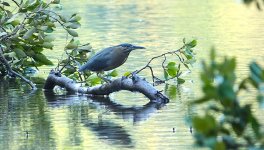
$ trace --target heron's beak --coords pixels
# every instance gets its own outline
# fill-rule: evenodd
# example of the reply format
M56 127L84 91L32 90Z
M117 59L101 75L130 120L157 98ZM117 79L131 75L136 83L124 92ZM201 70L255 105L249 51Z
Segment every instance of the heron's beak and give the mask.
M145 49L145 47L137 46L133 46L132 48L133 50L138 49Z

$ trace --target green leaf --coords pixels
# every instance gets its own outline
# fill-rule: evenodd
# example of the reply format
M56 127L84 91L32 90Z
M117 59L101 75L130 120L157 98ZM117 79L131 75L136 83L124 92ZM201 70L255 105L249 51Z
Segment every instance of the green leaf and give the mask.
M264 74L260 66L255 62L254 62L250 64L251 78L255 83L256 84L262 83L263 82Z
M126 72L122 75L126 77L130 75L132 73L130 72Z
M192 48L196 46L197 45L197 41L196 40L192 40L192 41L186 44L187 45L191 47L189 48Z
M80 23L76 22L70 22L63 24L68 28L76 29L80 27L82 25Z
M174 62L169 62L167 66L166 66L168 74L172 77L175 77L177 74L178 68L176 67L176 63Z
M27 39L31 36L32 36L35 31L36 31L36 27L33 27L30 29L24 34L23 39Z
M44 37L44 41L47 42L51 42L55 40L55 37L51 35L48 35Z
M33 56L34 60L41 63L45 65L53 65L53 64L46 56L41 53L38 53Z
M80 52L91 52L91 48L93 48L89 45L87 45L83 46L78 47L77 51L78 50Z
M75 31L70 29L66 29L69 34L74 37L78 37L78 33Z
M27 56L23 50L18 48L15 48L14 51L15 52L17 57L20 59L27 57Z
M78 47L77 43L73 42L69 42L71 43L67 43L69 44L64 48L69 49L74 49Z
M217 150L226 150L226 147L224 142L219 141L214 144L214 148L212 149Z
M25 16L21 13L17 13L17 14L12 15L12 17L6 21L6 23L10 23L16 20L18 20L18 18L23 17ZM1 22L3 22L2 19ZM4 17L3 16L3 18L4 18Z
M114 77L118 76L118 74L117 70L113 70L110 74L107 75Z
M41 26L39 29L43 31L49 30L47 29L50 27L47 26Z
M183 38L183 42L185 45L186 41L186 38Z
M259 137L260 135L260 131L259 133L260 129L260 125L258 121L255 117L251 115L250 118L250 120L251 126L256 136Z
M6 2L2 2L3 5L6 6L10 6L10 4Z
M59 15L61 21L66 22L67 22L68 19L64 16L63 15Z
M60 0L52 0L52 4L59 4L60 2Z
M205 135L210 135L215 133L213 131L217 129L216 127L217 127L216 121L214 117L208 114L207 113L204 117L196 116L195 115L192 119L193 127L198 131L196 132L200 132Z
M210 97L204 96L206 97L204 97L197 99L196 100L191 102L190 104L192 105L196 104L200 104L206 102L210 100Z
M74 16L68 21L72 22L76 22L81 20L81 17L77 15L75 16Z
M41 45L45 48L52 49L54 45L52 43L48 42L45 42Z
M41 31L38 33L38 37L39 41L43 42L44 40L44 33L45 32Z
M49 27L48 26L47 30L44 31L47 33L52 33L54 31L53 28Z
M190 48L188 47L186 47L183 53L185 57L189 60L189 59L193 59L194 56Z
M94 75L92 75L88 77L88 82L92 85L90 86L96 85L101 83L102 79L97 76L93 74Z
M44 24L51 28L56 27L55 23L50 21L49 21Z
M76 73L76 69L72 66L70 65L66 65L65 68L65 70L63 72L64 74L69 76L70 75L74 73L75 71Z

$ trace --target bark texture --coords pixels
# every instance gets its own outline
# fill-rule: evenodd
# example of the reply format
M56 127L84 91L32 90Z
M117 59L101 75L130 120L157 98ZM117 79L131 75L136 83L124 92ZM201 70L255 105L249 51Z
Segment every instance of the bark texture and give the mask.
M65 88L67 91L72 92L83 94L100 95L108 95L114 92L119 92L117 91L125 90L133 92L139 92L145 95L152 102L162 103L166 103L170 100L169 99L149 83L147 81L135 74L131 78L121 77L123 78L118 78L109 83L91 87L82 87L71 79L56 72L52 70L49 75L44 86L45 91L46 90L53 90L53 89L56 85Z

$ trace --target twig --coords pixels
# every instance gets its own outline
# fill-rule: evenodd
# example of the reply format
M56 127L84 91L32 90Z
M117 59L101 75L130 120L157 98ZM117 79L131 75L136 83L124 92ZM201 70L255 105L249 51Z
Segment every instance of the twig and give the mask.
M169 54L176 54L177 52L181 52L179 51L185 48L185 45L183 46L177 50L172 51L164 53L160 55L154 57L150 59L148 63L143 67L140 69L134 72L137 74L148 67L149 67L149 65L153 60L161 57L165 57L166 58L165 56Z
M30 85L33 90L37 89L37 88L34 83L27 79L26 78L15 71L13 70L12 69L8 62L5 58L3 54L3 49L1 45L0 46L0 62L4 65L6 69L9 73L9 74L14 75L25 81L26 83Z
M162 67L165 72L165 65L164 65L167 59L166 55L169 55L176 54L177 57L179 58L180 62L184 64L184 59L177 54L179 52L181 52L181 50L185 48L185 45L183 46L177 50L172 51L161 54L150 59L148 63L143 67L141 69L137 70L130 74L130 75L137 74L143 70L147 68L149 68L151 72L153 84L154 87L155 83L155 80L158 80L158 82L163 83L164 83L164 82L177 77L178 78L180 74L179 73L179 69L177 72L177 76L163 80L158 78L154 75L152 67L150 65L151 62L155 59L162 57L164 57L164 59L162 63Z

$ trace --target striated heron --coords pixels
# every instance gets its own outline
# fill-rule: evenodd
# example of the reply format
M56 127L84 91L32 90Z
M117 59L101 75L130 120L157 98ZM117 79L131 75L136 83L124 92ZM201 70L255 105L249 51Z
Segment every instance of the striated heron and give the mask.
M106 48L100 51L93 56L83 65L79 68L80 73L81 72L87 70L97 72L97 74L100 72L104 71L108 71L116 68L124 64L128 57L131 51L138 49L145 49L144 47L132 45L133 44L124 43L126 44L121 44L119 45Z

